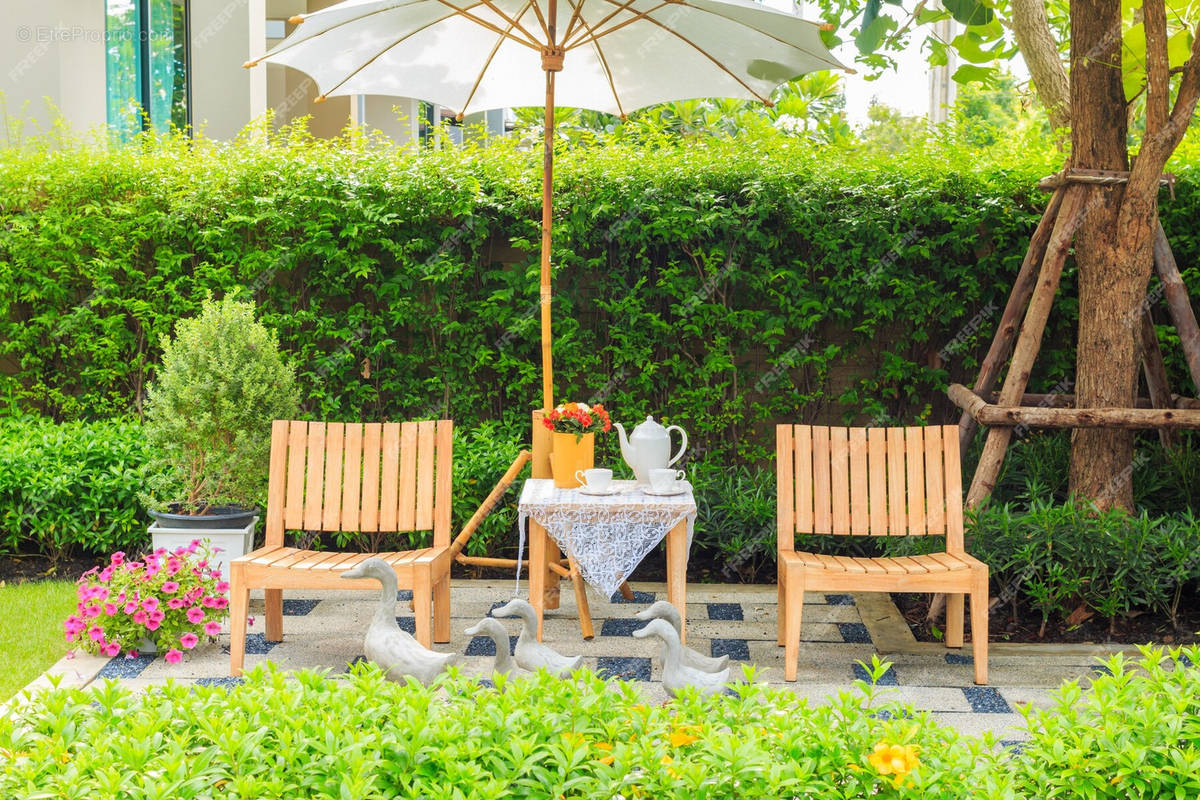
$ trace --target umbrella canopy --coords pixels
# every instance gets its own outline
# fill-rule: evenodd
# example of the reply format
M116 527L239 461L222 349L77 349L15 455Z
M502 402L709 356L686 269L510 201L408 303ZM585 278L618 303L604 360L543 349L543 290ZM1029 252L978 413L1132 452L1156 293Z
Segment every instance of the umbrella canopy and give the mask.
M553 111L556 103L622 115L648 105L675 100L719 96L768 102L773 89L808 71L844 68L821 43L818 25L746 0L349 0L290 21L304 24L259 60L295 68L314 78L323 97L355 93L420 97L464 114L498 107L546 106L541 274L542 347L544 408L553 408L550 312L550 266L553 170ZM544 72L544 85L530 79L538 71Z

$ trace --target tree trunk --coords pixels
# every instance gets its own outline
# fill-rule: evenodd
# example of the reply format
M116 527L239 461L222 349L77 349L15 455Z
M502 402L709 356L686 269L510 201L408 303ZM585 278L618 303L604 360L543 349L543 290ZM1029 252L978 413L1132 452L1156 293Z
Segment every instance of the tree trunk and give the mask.
M1133 407L1137 396L1138 366L1137 330L1152 264L1150 224L1157 217L1156 197L1126 197L1126 186L1090 187L1084 218L1075 240L1079 290L1079 322L1077 356L1076 390L1078 407ZM1073 164L1077 168L1129 170L1126 142L1126 108L1121 79L1121 37L1111 32L1121 30L1121 0L1072 0L1071 97ZM1131 471L1134 433L1122 429L1081 429L1073 432L1070 489L1076 496L1090 498L1100 507L1132 507ZM1137 207L1139 225L1120 225L1131 220L1121 210L1131 199Z

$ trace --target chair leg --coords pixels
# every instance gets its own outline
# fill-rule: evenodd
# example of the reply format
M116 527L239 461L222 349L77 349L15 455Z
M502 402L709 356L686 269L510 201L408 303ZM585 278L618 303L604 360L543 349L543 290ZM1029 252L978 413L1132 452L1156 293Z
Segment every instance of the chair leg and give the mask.
M799 646L800 641L804 590L804 566L797 562L788 562L785 567L786 571L784 599L785 629L785 681L794 682L797 678Z
M986 685L988 681L988 627L989 593L988 568L985 566L974 571L971 596L971 622L975 684Z
M265 589L265 615L266 619L265 630L265 640L272 642L279 642L283 640L282 619L282 589Z
M240 572L235 565L231 589L230 618L230 676L237 677L243 673L249 595L249 589L240 578Z
M786 582L784 565L780 561L777 571L777 610L778 646L782 647L785 646L785 617L784 612L786 597L785 598Z
M450 575L448 569L446 574L441 577L434 586L433 595L434 641L438 643L446 643L450 641Z
M432 646L432 633L431 629L433 597L433 585L431 564L417 565L413 570L413 596L416 637L419 643L428 648Z
M953 648L961 648L963 644L964 616L964 603L965 595L961 593L946 593L946 626L945 641L947 646Z

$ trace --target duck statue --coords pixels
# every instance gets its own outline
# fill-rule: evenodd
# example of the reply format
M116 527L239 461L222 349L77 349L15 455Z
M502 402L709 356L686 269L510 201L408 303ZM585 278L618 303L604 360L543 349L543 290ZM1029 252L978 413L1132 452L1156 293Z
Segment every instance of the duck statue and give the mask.
M498 620L488 617L463 632L470 636L486 636L494 642L496 649L492 673L509 674L513 672L515 667L510 650L510 639L507 631Z
M668 621L661 619L653 619L645 626L631 633L635 638L658 637L663 643L663 654L662 683L665 689L673 698L688 687L692 687L702 695L707 696L721 693L729 677L729 667L715 673L705 672L682 664L682 645L678 634Z
M425 684L431 684L458 656L453 653L440 653L426 648L411 635L399 627L395 614L397 583L395 572L381 557L370 557L341 575L345 579L374 578L381 582L380 602L366 633L364 651L366 658L380 666L391 681L401 682L411 678Z
M727 667L729 659L728 654L717 657L707 656L681 643L681 664L704 672L715 673ZM635 615L636 620L647 621L654 619L663 619L673 626L678 636L682 628L682 618L677 608L667 600L660 600ZM665 642L664 649L660 655L665 663Z
M491 612L494 617L520 617L523 623L514 651L516 664L523 669L533 672L543 668L560 678L565 678L582 665L583 656L566 657L537 640L537 619L535 610L527 601L515 598L502 607Z

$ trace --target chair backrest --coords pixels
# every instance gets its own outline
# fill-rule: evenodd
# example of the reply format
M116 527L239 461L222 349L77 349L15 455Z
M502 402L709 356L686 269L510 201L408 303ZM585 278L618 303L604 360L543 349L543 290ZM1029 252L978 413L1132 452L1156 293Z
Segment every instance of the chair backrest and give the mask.
M948 552L963 552L962 491L958 427L854 428L780 424L777 428L778 549L794 550L794 534L870 535L875 536L920 535L945 535Z
M272 429L266 534L266 545L282 545L285 530L375 532L434 531L434 546L447 546L450 540L452 481L452 422L448 420L395 423L336 423L275 420Z

